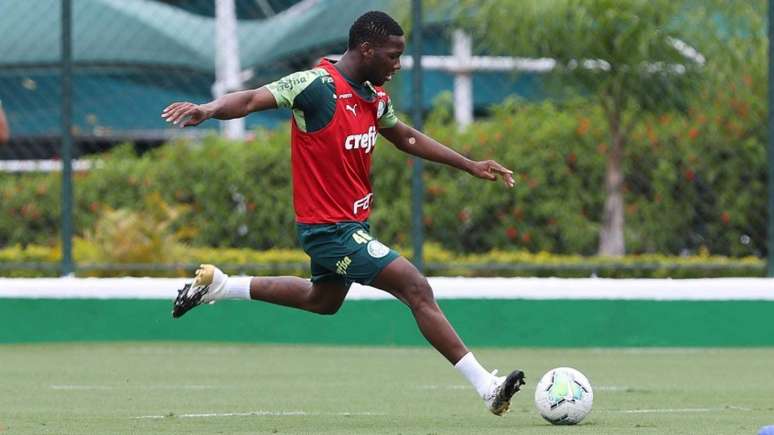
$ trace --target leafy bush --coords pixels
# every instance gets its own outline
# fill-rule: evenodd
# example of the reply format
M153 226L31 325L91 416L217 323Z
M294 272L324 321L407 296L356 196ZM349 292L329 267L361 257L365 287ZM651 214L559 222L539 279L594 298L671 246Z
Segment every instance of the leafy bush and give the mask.
M426 165L424 219L427 240L459 255L495 251L595 255L604 193L602 188L607 149L606 127L600 109L581 99L560 103L526 103L511 99L493 110L491 116L460 133L450 121L448 106L440 105L426 123L429 134L474 159L494 158L515 171L520 181L515 189L476 179L451 168L431 163ZM759 107L744 103L751 90L742 79L736 88L710 96L712 104L697 102L688 115L672 115L643 120L626 149L626 233L628 252L636 254L695 255L705 252L738 257L766 255L766 180L765 135ZM292 249L297 247L291 192L289 132L285 127L272 131L258 130L250 142L234 142L212 136L200 142L175 141L138 156L128 144L94 159L93 169L75 174L75 223L79 237L90 235L104 210L128 210L144 217L155 210L145 199L154 194L165 204L186 209L167 225L177 241L199 247L267 249ZM60 174L0 174L0 246L20 244L54 245L58 242ZM390 245L410 246L411 159L382 139L375 150L373 178L375 199L372 221L375 235ZM145 262L157 261L148 253Z
M558 255L545 252L532 253L524 251L494 251L478 254L460 255L444 249L438 244L431 243L424 248L428 276L529 276L635 278L702 278L732 276L765 276L765 262L755 257L736 258L702 255L690 257L672 257L660 255L631 255L620 258L600 257L585 257L577 255ZM78 271L78 276L189 276L199 263L215 263L228 273L254 275L282 275L309 276L309 257L300 249L272 249L264 251L228 248L197 248L178 245L166 251L169 256L159 263L150 263L146 261L115 263L106 268L99 248L86 239L76 239L74 248L75 257L81 267ZM17 245L0 249L0 276L56 276L60 249L31 245L24 248ZM397 249L411 259L411 249Z
M425 258L429 276L527 276L649 278L690 278L736 276L765 276L765 261L753 257L737 258L703 255L691 257L673 257L658 255L634 255L618 258L550 254L546 252L532 253L524 251L492 251L487 253L460 255L444 249L439 244L428 244L425 248ZM230 274L309 276L309 259L303 251L296 249L272 249L264 251L228 248L200 248L177 246L167 251L169 256L160 264L133 263L115 264L108 268L99 267L105 261L100 255L100 249L84 238L75 241L75 255L82 261L78 276L189 276L199 263L214 263ZM0 276L56 276L57 260L60 254L58 249L31 245L24 248L17 245L0 249L0 263L7 267L0 269ZM399 252L411 258L411 250L398 248Z
M144 207L142 211L126 209L105 209L91 230L87 230L82 242L78 248L79 259L83 259L86 249L93 248L86 256L94 258L96 262L121 264L128 263L162 263L171 258L179 257L183 248L178 242L178 236L171 231L170 226L181 214L181 209L171 207L162 201L157 193L146 198Z

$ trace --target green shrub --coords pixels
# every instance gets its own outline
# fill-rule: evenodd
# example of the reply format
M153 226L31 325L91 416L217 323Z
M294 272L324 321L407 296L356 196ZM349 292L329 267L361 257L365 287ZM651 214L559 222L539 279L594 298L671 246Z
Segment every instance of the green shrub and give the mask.
M439 244L428 244L425 248L425 259L429 276L526 276L648 278L691 278L737 276L765 276L765 261L753 257L735 258L704 255L689 257L673 257L658 255L632 255L621 258L589 257L520 251L492 251L487 253L460 255L444 249ZM100 249L88 240L77 239L74 246L75 255L81 266L78 271L78 276L189 276L199 263L214 263L230 274L309 276L309 259L303 251L295 249L272 249L264 251L228 248L195 248L180 245L166 251L169 256L157 264L129 261L114 264L109 268L99 267L105 262ZM0 269L0 276L56 276L57 264L60 254L58 249L30 245L24 248L17 245L0 249L0 263L7 267ZM398 248L399 252L411 258L411 250ZM48 266L36 269L29 265ZM20 263L29 263L25 268Z
M426 164L424 219L426 240L458 255L496 251L595 255L603 201L603 181L607 151L606 126L600 110L584 101L526 103L511 99L493 110L491 116L459 133L444 105L428 118L427 129L432 136L474 159L494 158L515 171L520 181L515 189L477 179L453 169L434 163ZM634 254L697 255L702 252L737 257L766 255L766 182L765 129L759 121L761 108L748 108L738 94L731 90L710 96L712 103L698 102L688 115L674 115L642 120L626 148L625 210L627 251ZM289 131L286 126L273 131L258 130L253 140L243 143L210 136L200 142L174 141L137 157L129 144L95 158L93 169L74 175L76 235L82 237L92 231L104 209L129 210L143 216L154 211L144 199L156 193L163 203L188 210L169 223L169 231L181 242L194 246L264 250L297 248L291 191ZM0 245L58 244L60 173L44 174L0 174ZM410 246L411 159L381 138L375 150L373 178L375 201L372 217L374 234L387 244Z
M159 194L152 194L145 199L145 206L142 211L126 209L104 209L92 229L86 232L79 250L77 259L83 258L84 250L93 248L88 255L93 258L95 262L121 264L130 263L163 263L166 259L179 257L183 248L178 242L178 236L171 231L172 223L182 214L181 207L171 207L161 200ZM138 271L147 274L151 271Z

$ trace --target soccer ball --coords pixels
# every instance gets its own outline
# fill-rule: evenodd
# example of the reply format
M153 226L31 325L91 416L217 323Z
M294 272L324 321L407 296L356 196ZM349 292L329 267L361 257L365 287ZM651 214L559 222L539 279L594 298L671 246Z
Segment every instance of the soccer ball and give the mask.
M591 385L586 377L576 369L565 367L560 367L548 371L537 384L535 394L535 404L541 416L552 424L561 425L571 425L579 423L591 410L593 401L593 393Z

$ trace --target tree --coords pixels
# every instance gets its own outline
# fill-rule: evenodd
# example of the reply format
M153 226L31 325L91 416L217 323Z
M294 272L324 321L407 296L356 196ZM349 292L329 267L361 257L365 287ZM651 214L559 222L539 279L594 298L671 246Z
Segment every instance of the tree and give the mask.
M668 0L490 0L483 1L462 1L458 22L479 38L489 51L504 55L555 59L555 65L551 77L598 104L604 112L609 132L609 141L604 189L606 194L601 219L599 255L619 256L625 253L624 230L624 177L622 166L626 144L632 131L641 119L649 115L686 109L688 100L697 90L704 60L686 39L688 34L679 23L680 5Z

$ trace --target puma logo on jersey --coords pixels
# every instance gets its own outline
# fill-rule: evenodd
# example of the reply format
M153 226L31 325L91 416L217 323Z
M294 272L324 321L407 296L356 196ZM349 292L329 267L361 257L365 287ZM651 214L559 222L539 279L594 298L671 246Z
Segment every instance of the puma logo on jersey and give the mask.
M350 135L346 137L344 145L346 150L361 149L365 149L365 153L369 153L376 143L377 135L377 129L372 124L369 128L367 133Z
M356 116L357 116L356 110L357 106L357 104L351 105L347 104L345 107L345 109L351 111L355 117Z

